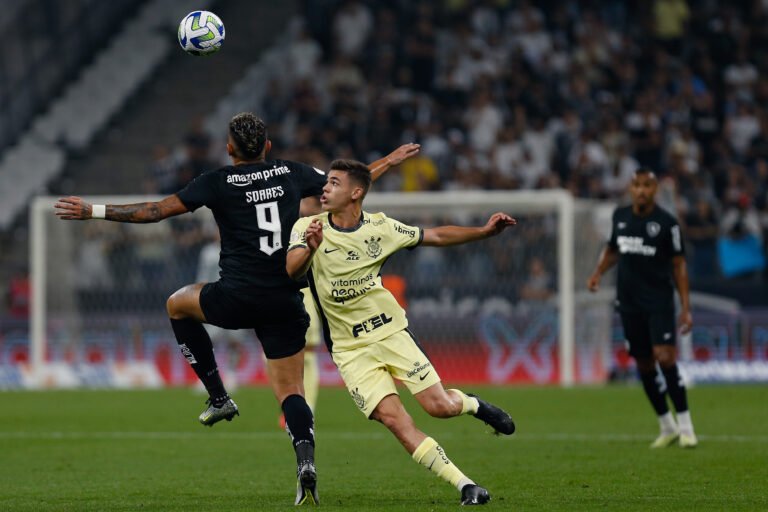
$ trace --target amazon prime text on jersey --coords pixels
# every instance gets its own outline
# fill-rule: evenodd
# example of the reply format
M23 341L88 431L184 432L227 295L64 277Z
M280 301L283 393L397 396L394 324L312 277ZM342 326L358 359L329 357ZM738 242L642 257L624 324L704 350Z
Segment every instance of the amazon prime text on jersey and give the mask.
M288 174L292 171L286 166L281 166L270 169L242 174L227 174L227 184L231 184L237 186L246 186L251 185L253 181L266 180L274 176Z

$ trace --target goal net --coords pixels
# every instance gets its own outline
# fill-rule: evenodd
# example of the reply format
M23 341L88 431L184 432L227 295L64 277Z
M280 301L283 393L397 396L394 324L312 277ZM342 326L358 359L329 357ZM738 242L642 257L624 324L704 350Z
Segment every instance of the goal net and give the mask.
M366 200L367 211L381 211L403 222L426 227L443 224L482 225L497 210L516 216L519 224L496 238L451 248L420 248L395 254L381 270L386 284L406 306L411 327L446 382L507 384L512 383L563 384L604 382L609 369L612 317L610 299L581 292L607 235L611 206L577 202L563 190L510 192L372 193ZM217 279L218 231L207 208L154 224L124 224L105 221L63 222L53 215L54 198L37 198L31 207L31 262L33 295L32 334L27 378L31 387L75 386L118 387L181 385L195 383L194 374L180 355L164 310L167 296L185 284ZM244 385L267 382L260 347L252 331L212 330L217 358L225 377ZM321 381L328 384L341 382L329 357L321 354ZM95 203L123 204L157 199L155 197L88 197Z

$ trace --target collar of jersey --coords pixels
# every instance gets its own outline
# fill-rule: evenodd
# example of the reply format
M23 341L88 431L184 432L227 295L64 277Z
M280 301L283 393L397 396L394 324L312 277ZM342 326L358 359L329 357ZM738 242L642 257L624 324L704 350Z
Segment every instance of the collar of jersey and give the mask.
M348 233L356 231L363 225L364 216L364 212L361 212L360 218L358 223L356 226L349 228L343 228L335 225L332 220L332 216L330 212L328 214L328 221L330 226L335 230L340 232L344 232Z

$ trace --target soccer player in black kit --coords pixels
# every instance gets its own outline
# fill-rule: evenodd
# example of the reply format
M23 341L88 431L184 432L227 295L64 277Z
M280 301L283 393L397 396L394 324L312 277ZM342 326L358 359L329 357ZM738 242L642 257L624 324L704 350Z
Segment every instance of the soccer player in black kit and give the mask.
M594 292L598 289L601 275L618 262L616 306L619 312L630 353L635 359L643 387L658 417L661 432L650 448L663 448L678 440L680 447L691 448L698 444L688 408L687 394L676 363L676 329L674 313L674 286L679 293L681 304L679 320L681 334L689 332L692 326L689 297L689 286L680 227L672 215L658 206L654 200L658 184L655 174L646 167L635 171L630 188L632 206L617 208L613 215L611 238L601 254L595 270L587 283L589 290ZM670 398L676 412L676 422L669 410L665 396ZM657 375L657 364L663 377Z
M219 375L210 338L202 324L207 323L230 329L253 328L261 343L267 360L267 373L276 398L281 405L297 458L297 504L317 503L313 415L304 398L303 378L305 334L309 321L298 285L286 273L286 250L292 226L298 220L301 199L320 196L327 179L324 172L307 165L290 161L265 159L271 148L264 122L249 112L233 116L229 123L227 150L233 164L202 174L177 193L159 201L126 205L92 205L77 197L61 198L55 206L56 215L65 220L83 220L98 218L119 222L140 223L155 222L206 206L211 209L221 234L220 278L218 282L190 284L173 293L167 302L168 315L180 349L209 393L208 406L198 419L207 427L225 419L229 421L240 412L229 396ZM417 144L406 144L371 165L372 176L378 177L389 168L416 154L420 148Z

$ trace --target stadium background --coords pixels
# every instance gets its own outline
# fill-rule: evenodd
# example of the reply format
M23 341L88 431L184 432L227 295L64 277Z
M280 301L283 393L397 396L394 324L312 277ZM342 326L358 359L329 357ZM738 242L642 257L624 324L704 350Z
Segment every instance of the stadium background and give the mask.
M689 361L714 362L700 380L768 380L768 300L765 283L765 238L768 221L768 2L758 1L461 1L201 1L10 0L0 25L18 35L5 42L0 58L0 284L6 298L0 309L0 389L29 386L29 204L34 196L72 194L169 194L200 173L224 163L224 126L231 114L251 109L267 121L276 156L304 161L324 169L335 156L371 161L407 140L422 143L422 154L384 177L375 189L384 192L565 189L597 210L624 202L630 173L640 164L655 168L662 180L660 202L677 215L685 231L692 288L718 307L697 307ZM148 227L89 222L46 232L53 244L46 295L52 311L48 329L50 361L65 362L46 384L69 386L177 385L194 382L194 376L178 353L163 311L165 296L183 284L197 280L216 240L210 223L187 216ZM525 215L516 231L490 244L441 252L424 250L391 262L386 270L403 290L413 324L448 381L479 383L557 383L557 264L551 216ZM179 18L196 7L219 13L228 30L224 50L209 59L183 54L174 39ZM580 365L579 383L633 377L617 323L610 321L604 338ZM264 383L263 366L257 345L224 342L216 350L242 383ZM589 250L577 252L577 287L581 287L596 257L607 219L598 215L588 232ZM413 222L480 221L449 211ZM115 362L149 362L129 375L116 373ZM323 382L339 383L332 362L323 358ZM74 311L79 319L75 327L65 319ZM501 308L504 319L486 315ZM55 241L68 238L67 251Z

